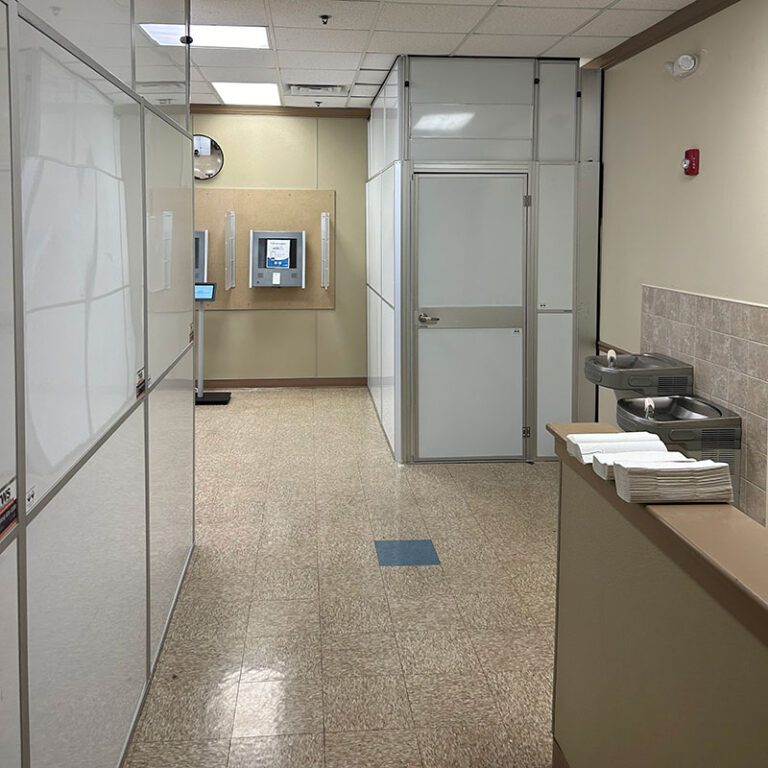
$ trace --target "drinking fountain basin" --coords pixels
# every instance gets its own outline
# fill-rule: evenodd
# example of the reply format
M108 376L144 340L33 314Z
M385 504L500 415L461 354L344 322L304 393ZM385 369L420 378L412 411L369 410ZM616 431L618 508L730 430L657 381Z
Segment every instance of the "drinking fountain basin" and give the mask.
M688 395L693 392L693 369L691 365L659 353L613 354L589 356L585 361L585 376L592 383L603 387L648 395L672 395L679 394Z

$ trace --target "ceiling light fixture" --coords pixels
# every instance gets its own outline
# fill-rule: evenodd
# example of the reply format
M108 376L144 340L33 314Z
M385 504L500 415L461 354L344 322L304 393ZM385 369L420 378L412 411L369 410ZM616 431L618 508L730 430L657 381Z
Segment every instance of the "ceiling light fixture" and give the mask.
M212 82L213 86L224 103L230 105L248 105L277 106L281 105L280 92L276 83L224 82Z
M270 47L266 27L258 26L198 25L191 25L190 32L193 41L192 45L196 47L268 49ZM163 46L178 46L183 45L182 39L186 34L185 24L139 24L142 29L153 41Z

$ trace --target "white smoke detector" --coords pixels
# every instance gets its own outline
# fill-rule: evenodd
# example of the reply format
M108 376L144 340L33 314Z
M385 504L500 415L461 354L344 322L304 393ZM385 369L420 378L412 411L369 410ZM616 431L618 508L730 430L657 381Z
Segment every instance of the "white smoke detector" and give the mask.
M680 55L672 62L667 62L665 66L668 72L674 77L680 78L689 76L695 72L699 64L699 57L694 54L685 53Z

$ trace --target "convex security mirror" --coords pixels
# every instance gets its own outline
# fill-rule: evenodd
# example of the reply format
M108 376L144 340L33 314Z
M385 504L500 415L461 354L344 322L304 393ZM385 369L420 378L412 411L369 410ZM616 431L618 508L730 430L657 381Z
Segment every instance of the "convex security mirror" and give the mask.
M210 180L219 174L223 167L224 163L224 154L219 144L209 136L201 134L195 134L193 138L194 164L194 176L196 180Z

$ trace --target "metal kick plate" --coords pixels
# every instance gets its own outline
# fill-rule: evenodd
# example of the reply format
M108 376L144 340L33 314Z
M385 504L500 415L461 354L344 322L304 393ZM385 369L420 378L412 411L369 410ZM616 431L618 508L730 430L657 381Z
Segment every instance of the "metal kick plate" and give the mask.
M519 328L523 328L525 323L525 312L523 306L502 306L498 307L422 307L415 314L416 325L420 328ZM435 323L421 323L418 318L420 313L440 320Z

